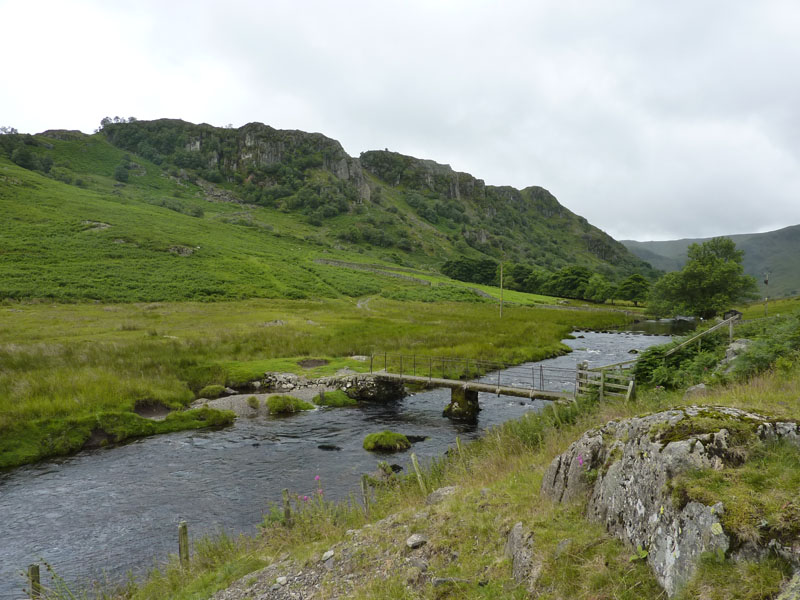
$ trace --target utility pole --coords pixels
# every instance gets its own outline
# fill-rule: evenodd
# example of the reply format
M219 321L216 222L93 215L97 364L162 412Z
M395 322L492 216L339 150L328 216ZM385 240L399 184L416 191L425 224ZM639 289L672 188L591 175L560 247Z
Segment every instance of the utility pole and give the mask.
M502 318L503 314L503 264L501 261L500 268L500 318Z

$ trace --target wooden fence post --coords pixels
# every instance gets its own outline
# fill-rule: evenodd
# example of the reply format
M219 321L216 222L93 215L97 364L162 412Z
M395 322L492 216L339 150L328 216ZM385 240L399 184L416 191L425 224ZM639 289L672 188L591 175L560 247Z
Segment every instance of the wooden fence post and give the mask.
M282 491L283 502L284 518L285 525L290 527L292 525L291 508L289 496L289 491L286 487Z
M368 481L368 477L366 474L362 474L360 483L365 513L366 516L369 516L370 508Z
M40 568L38 564L31 564L28 569L28 579L30 598L35 599L41 598L42 587L41 589L40 574Z
M599 398L601 402L602 401L604 400L605 382L605 369L601 369L600 386Z
M179 557L180 563L183 568L188 567L189 559L188 527L186 521L181 521L178 526L178 535Z

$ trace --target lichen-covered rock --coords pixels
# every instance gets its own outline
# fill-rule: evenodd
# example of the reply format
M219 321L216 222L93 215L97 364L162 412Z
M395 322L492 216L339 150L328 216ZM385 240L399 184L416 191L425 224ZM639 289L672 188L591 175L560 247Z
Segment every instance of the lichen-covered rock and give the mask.
M542 563L536 560L533 549L533 533L524 529L522 522L518 522L514 525L509 534L504 550L504 554L512 563L512 576L517 584L524 584L528 592L532 593L542 569Z
M729 553L732 539L719 522L725 508L721 505L706 506L697 502L689 502L684 506L674 506L670 494L670 480L677 475L693 468L723 469L726 465L740 464L744 459L741 446L745 438L786 439L800 446L798 424L775 421L763 416L728 407L701 407L694 406L606 424L602 428L589 431L551 462L542 482L541 494L558 502L587 497L587 517L604 524L608 531L634 547L641 546L654 573L669 595L673 595L694 572L697 560L702 553Z

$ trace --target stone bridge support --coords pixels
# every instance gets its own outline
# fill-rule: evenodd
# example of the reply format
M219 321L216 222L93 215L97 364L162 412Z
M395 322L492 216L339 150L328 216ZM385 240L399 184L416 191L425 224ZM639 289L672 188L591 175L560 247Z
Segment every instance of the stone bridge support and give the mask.
M480 410L478 399L478 391L469 389L465 386L451 388L451 399L450 403L444 410L442 415L455 420L472 421L476 421Z

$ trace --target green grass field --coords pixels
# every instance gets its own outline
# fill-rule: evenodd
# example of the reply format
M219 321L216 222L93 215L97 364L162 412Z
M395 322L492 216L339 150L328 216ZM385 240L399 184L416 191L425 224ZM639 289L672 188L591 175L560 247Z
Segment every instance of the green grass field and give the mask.
M5 442L0 452L0 465L9 466L76 449L76 441L61 445L51 440L65 435L66 420L104 413L131 414L137 405L159 404L175 408L185 407L206 384L240 385L259 378L267 371L290 371L312 375L330 374L343 367L364 371L369 364L349 357L384 352L442 356L459 356L513 363L544 358L565 351L560 340L574 328L606 328L626 322L622 313L507 307L501 320L496 306L490 303L400 302L378 297L363 305L352 299L293 300L261 300L103 305L97 304L15 304L0 307L0 431ZM327 358L330 364L306 370L297 361L309 357ZM27 449L23 456L14 452L15 436L26 438L26 449L38 443L39 455Z

